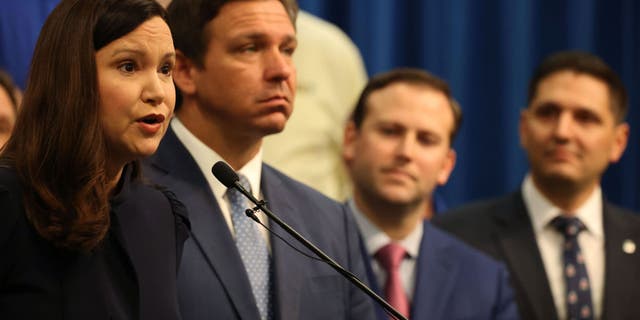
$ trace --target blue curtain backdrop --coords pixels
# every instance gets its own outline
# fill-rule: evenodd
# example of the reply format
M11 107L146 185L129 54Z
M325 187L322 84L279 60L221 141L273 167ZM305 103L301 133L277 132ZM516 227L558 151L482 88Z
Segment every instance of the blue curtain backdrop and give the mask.
M603 180L603 187L606 197L613 202L636 210L640 209L640 77L640 2L632 0L539 0L303 0L299 0L301 8L338 25L350 35L361 51L370 75L396 67L407 66L424 68L447 80L463 108L464 118L462 129L455 144L458 155L458 162L450 181L442 192L450 206L507 193L518 188L527 170L526 158L519 145L518 120L520 111L526 104L526 89L533 70L543 57L555 51L569 49L581 49L599 55L620 74L630 93L630 113L627 119L632 128L628 147L620 163L610 167Z
M23 88L25 84L32 53L34 47L41 28L47 16L57 4L60 0L0 0L0 67L8 72L13 78L16 84Z
M441 192L451 207L470 201L504 194L517 188L527 170L526 159L519 145L517 128L519 112L526 102L526 87L533 68L550 52L567 49L582 49L599 55L620 74L630 93L630 112L628 120L632 128L628 147L621 161L609 169L603 181L605 195L613 202L640 211L640 10L640 2L633 0L486 0L299 0L301 8L337 24L350 35L361 50L370 75L399 66L423 67L448 81L465 114L465 119L455 147L458 153L458 163L449 183ZM45 17L58 0L0 0L0 67L10 70L19 83L23 85L35 39Z

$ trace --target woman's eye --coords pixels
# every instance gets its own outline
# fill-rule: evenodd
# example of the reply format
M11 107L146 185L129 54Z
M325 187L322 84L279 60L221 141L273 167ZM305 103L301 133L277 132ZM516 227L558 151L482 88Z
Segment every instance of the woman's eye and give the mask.
M135 71L135 64L132 62L126 62L119 65L118 69L127 73L131 73Z
M167 63L160 68L160 72L165 75L170 76L173 68L173 65Z

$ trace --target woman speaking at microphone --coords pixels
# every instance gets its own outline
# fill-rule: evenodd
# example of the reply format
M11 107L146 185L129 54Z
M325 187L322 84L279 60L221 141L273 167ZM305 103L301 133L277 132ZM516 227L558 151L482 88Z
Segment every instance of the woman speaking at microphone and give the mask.
M173 114L175 94L172 76L175 54L171 34L166 22L164 9L153 0L62 0L45 22L35 49L22 107L12 136L0 155L0 319L179 319L176 292L176 276L181 249L188 232L185 210L170 194L146 185L140 177L138 159L154 153Z

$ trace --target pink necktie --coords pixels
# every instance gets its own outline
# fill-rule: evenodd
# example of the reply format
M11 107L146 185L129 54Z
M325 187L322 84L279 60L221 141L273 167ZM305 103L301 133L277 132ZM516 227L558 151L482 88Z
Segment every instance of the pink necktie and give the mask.
M409 302L403 287L399 269L400 265L406 254L405 249L399 245L394 243L390 243L379 249L375 255L375 257L382 267L387 273L387 277L385 285L385 295L387 300L394 308L407 317L409 317Z

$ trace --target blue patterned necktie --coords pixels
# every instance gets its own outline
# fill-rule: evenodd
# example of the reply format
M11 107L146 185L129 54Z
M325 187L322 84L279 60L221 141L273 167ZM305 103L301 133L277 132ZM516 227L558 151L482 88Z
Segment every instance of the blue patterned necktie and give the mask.
M584 260L577 239L578 234L586 228L579 218L573 217L560 216L553 219L551 223L565 238L563 249L563 257L564 267L563 271L566 287L566 302L568 319L572 320L577 319L594 319L591 297L590 284Z
M269 254L265 239L260 234L255 221L245 215L245 211L248 207L245 197L235 189L227 189L227 195L231 205L231 217L235 232L235 242L241 257L251 285L253 294L262 320L272 319L272 310L270 298L270 263ZM241 185L250 192L251 188L246 177L242 175L239 175Z

